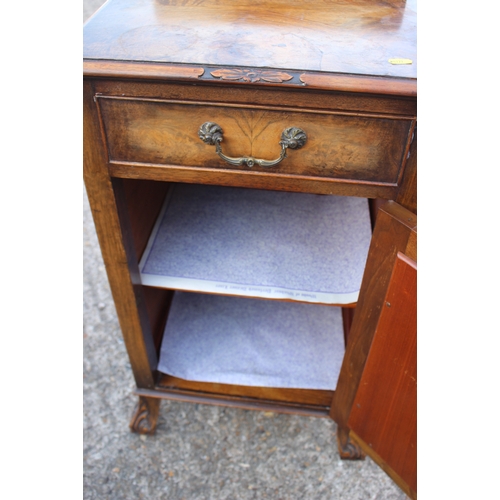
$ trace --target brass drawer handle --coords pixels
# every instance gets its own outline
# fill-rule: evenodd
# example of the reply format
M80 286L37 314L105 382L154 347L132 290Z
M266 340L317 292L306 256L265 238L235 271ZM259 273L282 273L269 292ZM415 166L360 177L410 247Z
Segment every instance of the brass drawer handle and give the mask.
M282 132L280 144L282 149L279 157L275 160L266 160L249 157L232 158L223 154L220 143L223 141L223 133L222 129L218 124L211 122L206 122L200 128L198 134L201 140L207 144L216 146L216 153L229 164L237 166L246 165L249 167L256 165L262 167L271 167L280 163L283 159L287 157L286 152L287 148L296 149L303 147L307 139L306 133L302 129L294 127L287 128Z

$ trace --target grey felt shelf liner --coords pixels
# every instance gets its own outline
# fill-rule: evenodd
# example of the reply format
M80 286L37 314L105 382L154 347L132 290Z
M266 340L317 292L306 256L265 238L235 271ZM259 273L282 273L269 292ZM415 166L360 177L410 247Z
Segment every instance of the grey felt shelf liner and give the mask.
M367 200L362 198L268 191L226 187L176 184L169 192L140 263L141 279L144 285L184 290L254 297L283 299L330 304L345 304L357 301L371 236L371 227Z
M195 381L269 387L335 390L344 352L344 345L341 309L333 306L264 300L182 292L176 292L173 299L162 343L158 368L162 372L184 379Z

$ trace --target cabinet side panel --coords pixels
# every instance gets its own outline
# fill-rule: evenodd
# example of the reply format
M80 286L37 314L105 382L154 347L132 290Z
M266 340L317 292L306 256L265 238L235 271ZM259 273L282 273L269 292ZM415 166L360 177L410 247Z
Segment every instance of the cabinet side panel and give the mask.
M120 223L117 206L117 202L107 168L107 158L99 125L99 119L93 97L93 89L91 81L84 81L84 179L95 225L119 321L133 370L136 382L139 387L152 388L154 384L152 371L156 368L157 359L148 321L143 305L144 301L138 288L133 285L129 265L129 258L124 243L124 236Z
M409 156L407 160L403 176L396 199L397 202L412 212L417 213L417 131L415 127L413 138L409 150Z
M167 183L142 180L122 179L114 179L115 195L118 199L121 193L125 213L121 213L122 225L129 225L131 241L134 250L135 260L131 265L135 267L145 249L154 224L163 204L169 184ZM148 315L156 351L158 353L173 292L169 290L155 288L142 287L135 291L143 297Z

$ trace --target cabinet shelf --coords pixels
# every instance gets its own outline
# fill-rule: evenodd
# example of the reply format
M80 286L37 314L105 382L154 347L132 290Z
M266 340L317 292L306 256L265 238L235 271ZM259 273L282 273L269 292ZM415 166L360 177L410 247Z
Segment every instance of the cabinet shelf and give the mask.
M244 386L328 390L335 389L344 353L344 340L341 308L324 306L325 305L270 301L246 298L182 292L176 292L173 298L160 350L159 371L185 380Z
M327 304L347 305L357 301L371 236L371 226L367 199L361 198L295 193L183 184L174 184L170 188L139 265L143 285L188 291Z

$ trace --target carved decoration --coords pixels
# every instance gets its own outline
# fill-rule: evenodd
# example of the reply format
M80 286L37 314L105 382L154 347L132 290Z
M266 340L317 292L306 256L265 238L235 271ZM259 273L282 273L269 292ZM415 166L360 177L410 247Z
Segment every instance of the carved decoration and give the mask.
M281 138L280 144L288 148L295 149L299 149L303 147L307 140L307 135L302 129L294 127L289 127L283 131Z
M276 70L264 70L232 69L222 69L211 72L211 76L225 80L240 80L253 83L261 81L272 83L280 83L291 80L293 76L285 72Z
M222 129L218 124L211 122L205 122L200 128L198 132L199 138L205 143L211 145L215 145L223 140L223 133Z
M337 429L337 442L339 454L341 459L346 460L359 460L365 458L365 454L359 445L352 440L349 435L349 431L339 427Z
M133 416L130 423L130 429L134 432L141 434L152 434L155 432L158 418L160 400L156 398L147 398L140 395L138 403L135 408Z

